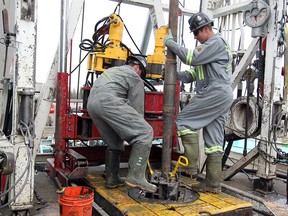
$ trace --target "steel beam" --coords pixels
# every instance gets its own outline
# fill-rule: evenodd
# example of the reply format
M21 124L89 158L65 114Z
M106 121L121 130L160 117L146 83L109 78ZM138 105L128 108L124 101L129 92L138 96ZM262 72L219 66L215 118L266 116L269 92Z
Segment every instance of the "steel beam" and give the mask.
M228 180L238 173L238 172L244 168L250 163L254 160L259 156L258 146L257 146L253 148L247 155L243 157L239 160L232 166L227 170L223 172L222 176L223 180Z
M27 120L34 128L34 121L29 118L34 116L34 111L33 107L20 107L21 100L27 99L33 102L33 98L35 90L35 74L36 44L37 22L37 1L33 0L28 2L23 0L16 0L14 8L15 24L16 43L13 80L13 94L12 135L10 140L13 146L13 153L15 157L15 170L10 179L10 186L12 189L9 194L8 203L13 211L20 211L28 209L33 206L34 178L34 159L32 154L34 130L28 137L19 131L20 121L19 113L23 114L22 120ZM27 98L27 93L29 93L29 98Z
M246 70L246 69L251 62L255 55L259 47L259 38L254 38L256 39L253 39L250 45L246 51L240 62L237 66L233 74L232 73L231 81L233 90L235 89Z
M284 14L281 14L285 11L283 9L287 5L283 5L286 1L278 0L270 0L269 3L271 10L271 15L268 24L268 31L266 49L265 65L264 80L264 85L263 106L262 112L261 131L260 137L262 141L260 143L259 149L261 152L261 157L259 157L259 162L261 165L257 173L258 176L267 180L272 179L276 177L276 166L270 158L277 157L277 153L273 146L273 134L275 131L273 127L275 123L274 120L274 102L281 100L281 79L284 79L281 77L282 63L282 59L278 52L278 39L280 36L281 32L279 31L279 27L278 23L280 23Z

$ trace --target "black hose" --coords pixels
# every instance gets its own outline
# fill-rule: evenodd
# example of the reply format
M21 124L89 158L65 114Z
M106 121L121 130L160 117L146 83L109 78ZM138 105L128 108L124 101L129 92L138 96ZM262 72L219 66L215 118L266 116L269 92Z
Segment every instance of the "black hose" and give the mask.
M153 91L157 91L155 87L146 79L143 79L144 83L144 84L149 90Z
M9 82L8 85L8 90L7 101L5 115L3 129L3 133L4 131L5 136L9 137L11 133L12 127L12 114L13 104L12 100L13 90L13 83Z

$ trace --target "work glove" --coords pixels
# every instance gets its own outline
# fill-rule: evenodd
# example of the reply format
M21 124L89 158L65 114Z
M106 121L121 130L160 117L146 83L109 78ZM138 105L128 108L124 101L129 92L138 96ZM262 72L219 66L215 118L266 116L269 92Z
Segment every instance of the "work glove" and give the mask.
M172 32L170 28L168 31L168 34L165 35L164 40L164 45L167 46L167 42L170 40L173 40Z

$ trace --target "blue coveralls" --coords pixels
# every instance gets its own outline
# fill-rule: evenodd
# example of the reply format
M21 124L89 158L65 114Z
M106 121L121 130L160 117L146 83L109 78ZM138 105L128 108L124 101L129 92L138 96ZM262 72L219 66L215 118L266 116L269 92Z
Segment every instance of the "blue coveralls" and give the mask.
M177 73L177 78L184 83L188 83L196 81L196 94L178 115L176 122L179 137L188 134L195 133L196 130L203 128L203 137L205 145L205 154L211 154L217 152L223 152L224 132L224 128L229 109L233 101L233 93L230 81L232 73L232 54L227 44L219 34L215 34L215 35L205 42L205 43L198 46L193 50L182 47L172 40L167 41L166 46L179 57L182 62L193 67L189 70Z
M148 124L144 118L144 84L142 79L136 73L131 66L127 65L122 66L109 68L95 81L89 95L87 107L89 114L96 126L104 142L108 145L111 150L120 152L124 151L124 146L123 142L124 140L131 144L136 144L134 143L151 147L153 138L153 128Z

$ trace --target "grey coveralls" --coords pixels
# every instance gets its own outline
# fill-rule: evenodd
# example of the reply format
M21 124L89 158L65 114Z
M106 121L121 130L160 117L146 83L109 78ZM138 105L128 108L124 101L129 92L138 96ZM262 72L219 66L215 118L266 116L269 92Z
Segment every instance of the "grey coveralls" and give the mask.
M119 67L113 67L106 70L94 83L89 96L87 106L88 112L99 132L103 140L109 147L113 151L124 151L124 146L123 142L124 140L131 144L135 144L135 143L151 147L153 138L153 128L144 120L144 84L142 80L133 69L130 65L124 65Z
M233 101L233 91L230 83L230 79L232 72L232 54L227 44L218 33L215 35L205 42L205 43L198 46L193 50L182 47L172 40L167 41L166 46L180 58L183 63L184 63L195 67L185 71L177 73L177 79L178 79L185 83L196 81L196 94L178 115L176 122L179 137L180 136L191 133L191 131L197 130L203 128L203 137L205 144L205 153L210 154L216 152L223 152L224 132L225 123L229 109Z

